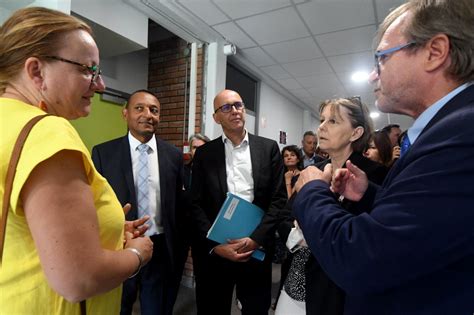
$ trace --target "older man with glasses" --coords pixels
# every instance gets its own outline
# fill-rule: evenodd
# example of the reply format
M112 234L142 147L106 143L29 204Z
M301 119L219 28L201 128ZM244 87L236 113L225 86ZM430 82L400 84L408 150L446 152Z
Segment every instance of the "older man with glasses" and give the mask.
M345 314L472 314L474 290L474 187L472 183L474 176L474 96L474 6L472 0L412 0L392 11L383 22L378 33L375 70L371 74L377 106L381 111L407 115L415 119L406 136L407 151L392 168L381 187L368 183L366 174L349 162L347 168L334 170L329 166L322 172L313 167L302 172L296 186L298 193L294 205L295 213L309 246L325 271L346 293ZM360 209L368 212L356 216L343 210L334 199L334 193L339 193L349 200L358 202Z
M230 314L233 292L236 287L237 298L242 303L242 314L268 314L271 302L271 268L275 230L279 211L286 204L286 191L284 183L284 168L278 145L275 141L250 134L245 128L245 107L239 93L225 89L214 98L214 121L222 126L223 132L222 136L197 149L193 161L192 200L192 216L196 233L193 238L193 258L196 281L196 292L198 315L219 314ZM249 237L229 241L225 244L219 244L206 238L207 233L214 221L226 197L228 191L260 207L265 213L260 223ZM256 248L265 251L265 259L261 261L250 257Z

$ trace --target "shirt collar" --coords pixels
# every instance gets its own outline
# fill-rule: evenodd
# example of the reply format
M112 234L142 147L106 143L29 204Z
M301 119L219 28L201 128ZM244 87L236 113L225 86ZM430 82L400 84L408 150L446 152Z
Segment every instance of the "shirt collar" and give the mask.
M301 149L301 153L303 157L303 159L307 160L311 160L315 159L316 155L316 153L312 153L314 154L310 157L307 157L307 156L304 150L303 149L302 147Z
M244 129L245 133L244 139L243 139L241 144L237 145L238 146L245 144L248 144L249 141L248 132L246 129ZM224 144L229 143L233 145L232 141L223 133L222 136L222 140Z
M131 149L134 151L136 151L138 146L142 143L137 139L129 132L128 135L128 137ZM157 145L155 137L155 135L153 135L151 139L147 142L146 143L152 150L153 152L157 152Z
M408 129L407 133L411 144L413 144L426 126L431 120L444 106L444 105L458 94L471 85L474 82L468 82L458 87L440 99L432 105L425 110L415 121L412 126Z

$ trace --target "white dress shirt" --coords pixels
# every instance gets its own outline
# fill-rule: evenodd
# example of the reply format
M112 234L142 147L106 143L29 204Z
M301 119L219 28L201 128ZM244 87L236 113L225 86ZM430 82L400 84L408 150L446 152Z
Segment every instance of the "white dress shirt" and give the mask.
M149 190L149 202L148 213L156 225L151 227L145 234L149 236L156 234L163 233L163 228L161 220L161 203L160 188L159 163L156 140L154 135L146 144L149 146L148 153L148 162L149 176L148 180ZM140 153L137 147L142 143L138 140L129 132L128 137L130 145L130 149L134 182L135 188L137 191L138 166L138 162Z
M249 202L253 202L254 196L254 182L252 174L252 166L248 136L248 132L245 130L246 134L242 142L238 145L234 146L231 140L227 138L224 133L222 136L225 148L226 172L228 191L240 197Z

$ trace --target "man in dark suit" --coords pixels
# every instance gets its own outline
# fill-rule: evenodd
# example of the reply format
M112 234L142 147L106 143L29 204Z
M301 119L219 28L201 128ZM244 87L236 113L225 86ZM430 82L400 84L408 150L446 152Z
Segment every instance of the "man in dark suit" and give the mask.
M310 165L314 165L321 162L325 160L324 158L316 154L316 148L318 143L316 134L312 131L306 131L303 136L301 143L302 145L301 149L301 153L303 158L303 166L304 168Z
M146 90L138 90L131 95L126 106L123 110L123 115L127 123L129 132L126 136L112 140L96 146L92 149L92 158L97 169L108 181L122 204L131 203L131 209L127 215L127 220L133 220L146 214L151 218L147 223L150 227L147 233L154 242L153 256L149 264L142 269L139 274L124 283L121 314L131 314L138 292L140 297L141 314L167 314L171 315L183 269L186 250L183 244L183 235L179 228L183 223L183 217L180 205L180 195L182 191L183 161L182 155L178 149L155 136L156 127L159 122L160 103L154 94ZM137 201L139 192L139 165L140 153L138 149L143 144L147 145L144 153L146 157L148 173L143 181L148 190L145 205L145 213L139 213L139 205Z
M404 140L406 151L392 168L381 187L368 183L365 173L348 162L347 169L336 169L332 177L330 166L323 172L311 168L302 172L296 186L298 193L294 205L295 214L309 246L325 271L347 293L345 314L472 314L474 307L474 210L474 162L474 58L474 12L471 0L412 0L392 11L382 24L377 38L376 67L370 78L375 87L377 107L382 111L409 115L416 120ZM340 193L347 199L359 202L368 211L357 216L344 211L334 198L333 192Z
M239 93L225 89L214 98L214 121L222 126L223 136L209 142L197 149L193 162L192 198L193 202L192 211L195 233L193 240L193 259L196 278L196 295L198 314L202 315L215 314L223 315L231 313L232 294L235 286L237 297L242 305L242 314L267 314L271 303L271 264L274 237L279 209L284 206L286 199L286 191L284 185L283 165L278 146L275 141L249 134L245 129L245 108ZM231 192L260 207L266 212L261 222L250 236L220 245L206 238L206 234L213 223L226 197L226 192ZM267 253L265 259L261 261L251 257L252 252L260 247Z

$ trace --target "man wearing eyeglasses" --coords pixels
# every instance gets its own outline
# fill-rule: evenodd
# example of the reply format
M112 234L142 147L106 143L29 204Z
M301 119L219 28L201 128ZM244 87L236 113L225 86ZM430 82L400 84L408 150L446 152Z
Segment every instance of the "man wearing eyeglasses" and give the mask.
M369 183L365 174L348 161L346 169L333 170L329 166L323 173L314 168L303 170L296 185L298 193L294 205L294 212L311 250L330 277L347 293L344 314L472 314L474 310L474 184L474 84L474 6L472 0L412 0L392 11L382 24L378 33L375 70L371 74L377 106L381 111L409 115L416 122L409 128L403 144L406 150L390 171L381 187ZM345 212L334 198L334 191L355 202L367 213L355 215Z
M271 264L274 236L277 220L277 214L286 202L286 192L284 184L284 172L282 160L277 143L272 140L250 134L245 130L245 106L238 92L225 89L214 98L214 121L222 126L223 132L222 136L197 149L193 161L192 199L193 199L192 213L195 229L193 252L194 269L196 277L196 295L198 315L217 314L221 315L230 314L233 292L235 286L238 300L242 303L242 314L267 314L271 304ZM227 191L257 205L266 212L261 222L250 236L221 245L206 238L207 233L214 221L226 197ZM265 259L261 261L251 257L253 251L260 248L266 252Z

